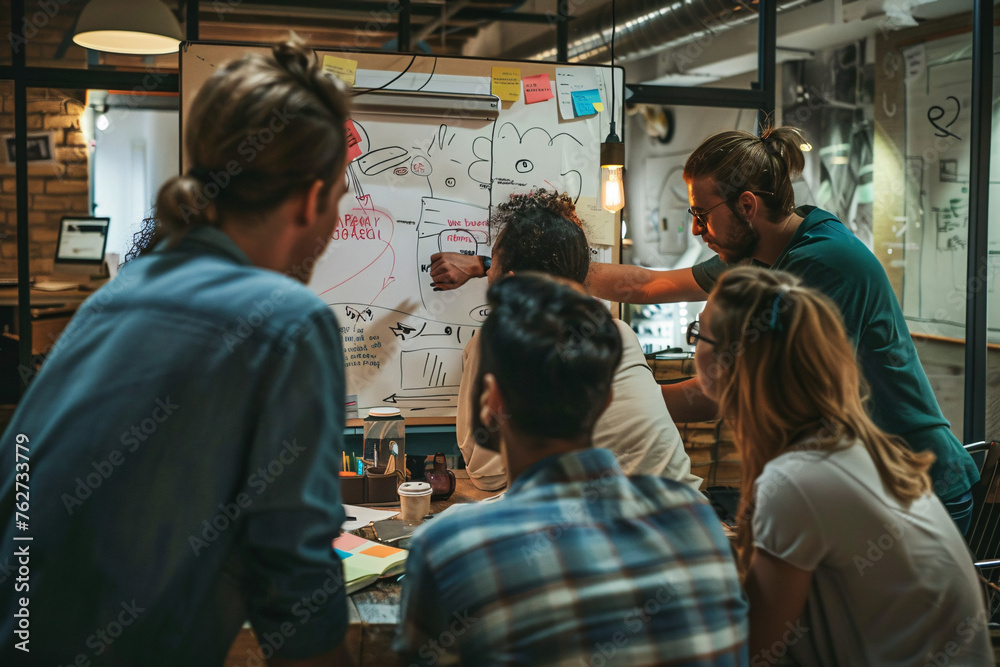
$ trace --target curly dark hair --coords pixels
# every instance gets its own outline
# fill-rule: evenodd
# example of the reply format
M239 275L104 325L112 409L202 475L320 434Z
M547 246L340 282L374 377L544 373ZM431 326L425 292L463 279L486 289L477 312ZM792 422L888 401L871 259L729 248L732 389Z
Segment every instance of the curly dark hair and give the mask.
M130 249L125 253L122 263L130 261L152 250L151 243L156 231L156 219L154 215L143 219L140 229L133 234L132 245Z
M492 217L491 223L498 232L495 238L494 249L501 272L536 271L583 283L589 270L590 253L586 237L569 195L550 192L543 189L527 195L512 195L510 202L497 207L497 214Z
M582 226L582 222L577 215L575 205L571 197L565 193L557 193L543 188L526 194L511 194L509 201L498 205L490 221L498 233L511 218L529 210L541 208L570 221L578 226Z

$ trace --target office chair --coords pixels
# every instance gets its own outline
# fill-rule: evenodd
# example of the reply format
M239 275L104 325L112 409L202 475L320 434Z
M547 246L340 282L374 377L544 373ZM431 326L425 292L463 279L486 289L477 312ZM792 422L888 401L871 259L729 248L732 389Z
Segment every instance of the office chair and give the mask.
M980 471L981 479L972 489L973 501L973 514L967 540L975 559L975 564L984 578L994 585L988 591L991 626L1000 620L1000 592L996 587L1000 586L1000 441L983 441L965 445L965 449L972 455Z

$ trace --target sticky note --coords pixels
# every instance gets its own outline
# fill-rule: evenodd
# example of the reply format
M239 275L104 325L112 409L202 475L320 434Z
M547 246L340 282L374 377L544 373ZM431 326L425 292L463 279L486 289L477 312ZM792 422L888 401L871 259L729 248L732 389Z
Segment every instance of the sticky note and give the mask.
M595 89L588 90L574 91L571 94L575 116L581 116L594 114L603 109L599 91ZM598 104L601 108L597 109Z
M363 153L360 146L360 136L352 120L348 119L345 124L347 145L347 160L349 164Z
M607 98L603 72L593 67L556 67L555 91L561 118L565 120L572 120L581 116L576 110L572 94L576 92L595 90L600 91L598 97L595 101L603 104L603 100ZM597 112L596 107L591 113Z
M373 557L384 558L400 552L400 549L395 548L384 545L377 545L360 552L360 554Z
M334 75L348 85L354 87L356 78L357 61L326 55L323 59L323 70Z
M493 67L492 72L491 91L495 95L502 101L518 101L520 97L521 87L521 73L520 68L515 68Z
M549 78L546 73L523 78L525 98L526 105L545 101L554 97Z
M345 533L334 539L333 544L334 548L339 550L348 551L366 543L366 540L350 533Z
M343 560L355 555L351 553L334 548L335 552L340 559Z

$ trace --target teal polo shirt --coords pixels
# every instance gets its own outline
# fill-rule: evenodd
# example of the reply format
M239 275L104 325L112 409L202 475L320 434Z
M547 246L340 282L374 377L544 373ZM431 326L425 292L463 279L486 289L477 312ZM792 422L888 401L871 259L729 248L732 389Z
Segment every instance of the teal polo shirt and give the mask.
M913 451L932 451L937 457L930 472L936 494L945 501L965 493L980 478L974 462L950 429L949 423L944 417L920 361L898 302L883 268L871 251L833 214L815 207L801 207L797 212L805 217L788 244L771 268L785 271L800 278L804 284L825 294L840 308L847 334L856 345L858 362L872 392L868 407L872 420L886 432L902 437ZM692 268L695 279L705 292L710 292L719 276L729 267L716 256Z

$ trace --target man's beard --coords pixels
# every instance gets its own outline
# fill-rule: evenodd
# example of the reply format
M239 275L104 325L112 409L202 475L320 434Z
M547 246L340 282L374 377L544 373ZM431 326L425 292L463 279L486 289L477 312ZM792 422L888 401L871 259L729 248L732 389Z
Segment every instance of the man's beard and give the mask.
M760 235L750 222L749 216L742 210L732 210L739 223L733 227L725 240L712 239L712 243L718 247L717 252L721 260L727 264L738 264L751 258L760 240Z

